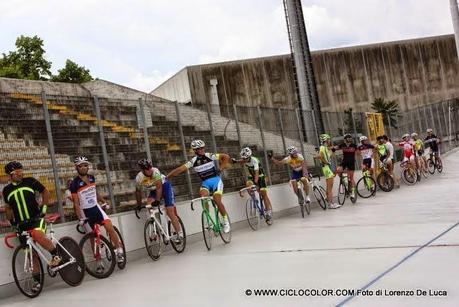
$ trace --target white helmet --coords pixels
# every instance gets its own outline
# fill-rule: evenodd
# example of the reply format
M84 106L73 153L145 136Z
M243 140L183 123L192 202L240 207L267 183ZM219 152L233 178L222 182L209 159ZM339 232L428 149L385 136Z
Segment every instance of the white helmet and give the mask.
M433 131L433 129L429 128L428 128L426 132L429 133L429 132L432 133Z
M369 140L368 139L366 136L362 135L362 137L361 135L359 139L360 141L361 142L365 140Z
M90 163L87 157L83 156L77 156L74 160L74 165L77 166L78 166L85 163L88 164Z
M408 138L411 136L408 134L404 134L402 137L402 139Z
M199 140L193 140L191 143L191 147L193 150L196 149L205 147L205 145L204 141L197 139Z
M251 149L248 147L246 147L242 149L240 153L241 158L246 159L251 157L252 153Z
M414 131L411 135L412 138L414 138L418 136L419 135L415 132Z
M294 155L292 154L298 153L298 151L296 147L295 146L291 146L287 148L287 153L290 155Z

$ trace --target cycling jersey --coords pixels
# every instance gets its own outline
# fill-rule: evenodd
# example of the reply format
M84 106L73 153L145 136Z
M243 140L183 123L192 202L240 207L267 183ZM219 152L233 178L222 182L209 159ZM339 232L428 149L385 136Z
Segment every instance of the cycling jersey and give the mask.
M97 194L95 180L94 176L91 175L87 175L89 180L89 185L79 176L75 177L70 185L69 189L72 195L77 195L79 200L80 207L82 210L86 209L91 208L98 205L97 198Z
M298 153L296 158L289 155L290 156L285 157L282 161L284 164L288 164L294 171L301 171L303 170L304 158L302 154Z
M394 158L394 148L392 144L388 140L385 144L387 148L388 152L388 159L389 159L393 160Z
M5 202L12 209L14 216L14 221L17 223L25 223L39 219L41 211L38 203L36 199L35 192L42 193L46 188L37 180L31 177L21 179L23 180L18 183L11 183L4 187L2 194Z
M419 139L418 139L414 141L414 146L416 151L418 151L422 150L423 146L423 141Z
M357 149L357 145L352 143L348 145L344 143L343 143L338 146L339 150L343 150L343 159L341 163L341 166L345 169L351 170L355 170L355 153Z
M385 156L386 156L388 152L387 148L385 144L377 144L376 147L378 153L380 157Z
M358 149L361 153L363 159L371 159L373 155L373 150L375 147L374 145L367 143L369 144L361 144L358 148Z
M399 142L399 146L403 148L404 157L410 159L410 158L413 154L413 150L414 144L410 141L404 141L400 143Z
M431 136L426 136L426 138L424 139L427 146L431 148L432 152L438 152L438 140L436 135L432 134Z
M220 172L217 167L217 163L216 163L219 159L219 154L210 153L206 153L202 156L195 156L189 161L184 164L187 169L193 168L193 169L203 181L207 179L219 176Z
M249 172L250 176L250 177L254 178L255 176L255 171L258 171L258 174L259 178L264 177L265 175L259 159L253 156L252 156L249 161L244 164L247 168Z
M146 191L151 191L156 190L156 184L159 180L162 183L164 183L166 179L166 176L160 173L158 169L153 167L153 172L151 176L147 176L141 171L138 173L135 179L137 189L142 189Z

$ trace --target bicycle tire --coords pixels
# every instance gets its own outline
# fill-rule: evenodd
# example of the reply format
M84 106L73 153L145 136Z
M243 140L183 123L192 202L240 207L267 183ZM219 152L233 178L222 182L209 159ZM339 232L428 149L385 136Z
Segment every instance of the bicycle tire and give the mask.
M207 250L211 251L212 245L213 235L213 231L212 222L209 221L209 219L206 214L205 211L202 211L201 218L202 231L204 239L204 242L206 246Z
M411 170L409 168L405 168L402 172L402 179L407 185L411 186L417 183L417 172L413 170L409 171Z
M256 204L255 205L252 198L251 198L246 201L246 213L247 221L251 229L255 231L257 230L260 224L260 216L258 208Z
M182 253L185 249L186 247L186 231L183 222L179 216L177 214L178 221L180 225L181 231L178 233L180 238L181 243L179 244L175 243L174 240L171 240L171 244L173 249L178 253ZM168 232L170 236L172 233L172 223L169 219L168 224Z
M443 169L443 166L441 160L438 160L437 158L437 163L436 168L439 173L442 173Z
M325 197L321 189L314 186L313 188L313 192L314 196L320 207L324 210L326 210L326 202Z
M356 190L359 197L364 198L369 198L376 194L376 183L374 179L370 176L364 176L359 179L359 180L356 185Z
M382 172L378 175L377 179L377 183L381 190L385 192L389 192L393 190L395 183L393 178L386 172Z
M32 291L31 286L30 289L26 289L27 284L31 285L32 273L28 273L25 269L25 265L24 261L26 260L25 255L26 248L20 244L15 250L13 254L12 261L12 268L14 280L17 286L21 293L30 298L36 297L40 294L43 289L44 285L44 274L43 265L36 251L32 249L33 256L38 258L39 269L40 281L40 288L36 291ZM22 275L17 274L30 274L30 277L26 279L24 286L21 282L23 278ZM21 261L20 265L16 269L16 260ZM29 280L29 282L26 281Z
M338 189L338 203L342 206L345 202L347 194L346 188L344 183L341 180Z
M218 220L220 224L220 236L224 243L227 244L231 242L231 236L232 238L231 232L231 228L230 231L227 233L226 234L223 230L223 222L222 224L223 217L219 211L217 213L218 216ZM227 216L229 224L231 225L231 222L229 216Z
M77 242L72 238L67 236L60 238L59 243L63 246L57 245L56 247L59 255L62 259L62 264L70 261L70 257L68 253L75 258L75 262L66 266L62 268L58 271L60 275L64 282L71 286L77 286L81 284L84 278L85 274L85 263L83 254ZM68 252L64 251L61 247L65 248Z
M311 203L312 202L308 201L305 200L304 204L304 208L307 214L310 215L311 209Z
M123 262L118 262L117 260L117 265L119 269L123 270L125 268L127 261L127 257L126 250L123 238L119 230L116 226L113 225L113 227L115 231L116 232L121 244L121 246L123 250L123 254L124 260Z
M116 257L113 246L108 239L101 235L100 236L101 244L95 248L101 249L102 248L99 252L101 259L96 259L96 256L94 255L93 244L96 239L96 235L92 232L85 235L80 241L79 246L83 254L85 261L86 272L92 276L96 278L101 279L109 277L113 273L116 263ZM104 256L107 261L108 265L106 270L101 261ZM97 272L96 266L101 265L101 263L104 270L102 273Z
M147 252L151 259L155 261L159 259L162 253L163 245L163 241L161 231L159 227L154 220L150 218L145 222L144 229L144 241Z
M435 172L436 168L435 164L432 160L432 159L429 158L427 161L427 165L428 171L432 176Z

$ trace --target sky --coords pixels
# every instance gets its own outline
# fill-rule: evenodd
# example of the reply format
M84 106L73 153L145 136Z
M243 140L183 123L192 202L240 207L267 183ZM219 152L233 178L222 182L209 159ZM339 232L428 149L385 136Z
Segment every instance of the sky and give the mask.
M0 53L6 53L15 49L14 42L19 35L38 36L43 39L47 59L52 62L52 73L64 66L67 58L88 68L93 76L144 91L151 91L185 66L290 53L283 0L132 0L128 1L114 0L65 0L42 0L38 1L18 0L2 0L0 4ZM302 0L303 11L311 50L317 50L453 33L448 0Z

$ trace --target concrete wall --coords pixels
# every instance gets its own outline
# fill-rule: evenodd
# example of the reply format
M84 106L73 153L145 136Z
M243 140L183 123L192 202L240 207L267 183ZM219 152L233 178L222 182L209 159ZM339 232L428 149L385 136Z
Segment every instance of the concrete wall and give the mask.
M311 52L321 107L321 111L342 111L350 107L357 111L368 111L374 99L379 97L397 100L401 108L405 110L459 96L459 65L453 35L440 36L352 47ZM229 105L279 107L296 108L296 102L290 54L270 57L187 67L193 104L205 104L211 102L209 80L214 78L218 79L218 94L221 105ZM175 87L182 86L174 79L170 79L162 86Z
M187 103L191 101L191 96L188 74L188 69L184 68L175 75L168 80L175 80L172 82L167 81L162 84L152 91L151 94L159 97L163 97L169 100L173 101L177 101L180 103Z
M78 84L67 83L57 82L50 82L29 80L25 80L6 78L0 78L0 93L9 93L20 92L26 94L40 94L43 90L49 95L71 96L84 97L89 97L90 93L87 89Z

